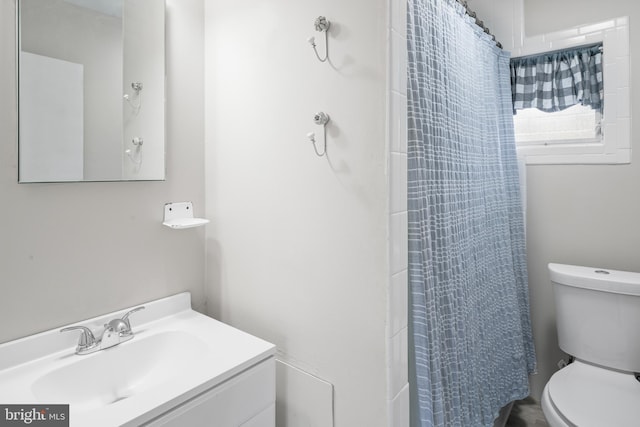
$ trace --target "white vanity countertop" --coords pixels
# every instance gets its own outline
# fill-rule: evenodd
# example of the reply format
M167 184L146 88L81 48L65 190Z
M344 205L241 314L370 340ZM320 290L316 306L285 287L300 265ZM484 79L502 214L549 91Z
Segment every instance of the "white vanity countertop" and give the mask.
M98 426L136 426L148 421L203 392L237 375L275 354L274 345L196 312L191 309L189 292L144 304L146 309L132 315L130 319L135 338L116 346L87 355L75 355L75 349L79 333L60 333L58 328L0 345L0 404L70 404L70 425L74 427ZM75 324L89 327L99 339L103 324L121 316L135 306Z

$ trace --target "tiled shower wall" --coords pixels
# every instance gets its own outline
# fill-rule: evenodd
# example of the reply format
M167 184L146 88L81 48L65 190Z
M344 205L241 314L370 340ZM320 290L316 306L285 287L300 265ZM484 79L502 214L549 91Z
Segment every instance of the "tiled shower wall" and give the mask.
M390 13L388 32L389 53L387 121L388 125L387 136L389 155L389 188L390 272L387 319L388 401L389 427L409 427L408 348L408 287L407 210L407 104L406 13L406 0L389 0Z

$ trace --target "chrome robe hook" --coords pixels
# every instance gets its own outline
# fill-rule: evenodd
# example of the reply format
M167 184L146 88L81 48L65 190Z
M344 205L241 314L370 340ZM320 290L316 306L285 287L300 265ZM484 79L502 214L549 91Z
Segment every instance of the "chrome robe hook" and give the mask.
M324 156L326 153L326 126L330 119L329 115L323 112L319 112L314 115L313 120L315 124L323 126L323 151L319 152L316 144L315 133L311 132L307 134L307 138L312 142L316 155L320 157Z
M328 59L329 55L328 46L328 33L331 23L323 16L319 16L315 21L314 26L316 31L324 33L325 43L325 55L323 59L319 54L317 50L315 41L315 37L311 37L307 39L307 40L313 48L316 55L319 61L324 62Z

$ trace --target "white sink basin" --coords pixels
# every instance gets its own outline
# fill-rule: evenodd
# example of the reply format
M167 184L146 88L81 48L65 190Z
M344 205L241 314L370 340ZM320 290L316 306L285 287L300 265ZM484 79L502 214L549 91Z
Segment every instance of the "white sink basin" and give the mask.
M169 383L173 378L190 375L193 366L205 363L205 360L213 360L213 354L204 342L187 333L179 331L169 331L133 340L97 353L92 357L80 357L70 363L48 372L34 382L32 387L33 393L37 400L44 402L61 401L72 405L78 409L87 410L106 406Z
M59 332L59 328L0 345L0 401L4 404L69 404L71 426L137 426L161 414L272 356L276 352L273 345L191 310L189 293L186 293L145 304L146 310L136 313L131 322L135 337L116 346L87 355L76 355L74 351L78 335ZM127 309L78 323L92 328L98 337L101 324L121 316Z

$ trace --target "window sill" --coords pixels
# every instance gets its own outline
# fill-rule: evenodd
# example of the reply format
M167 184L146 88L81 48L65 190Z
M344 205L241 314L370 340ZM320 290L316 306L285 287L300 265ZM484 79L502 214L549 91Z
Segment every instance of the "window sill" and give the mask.
M598 144L578 144L558 146L521 146L517 147L517 156L525 159L526 164L536 165L569 164L627 164L631 163L631 149L617 148L608 153L606 144L600 143Z

